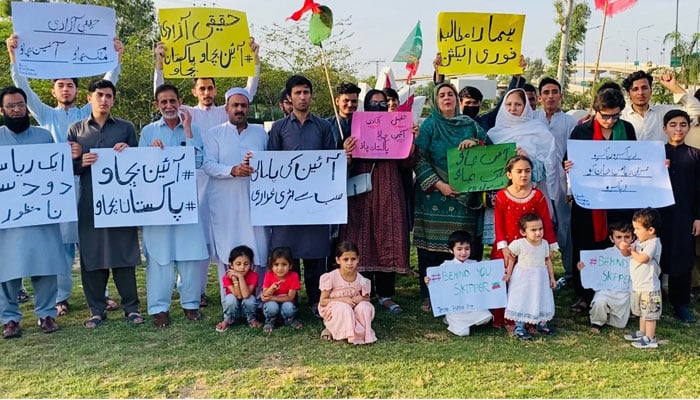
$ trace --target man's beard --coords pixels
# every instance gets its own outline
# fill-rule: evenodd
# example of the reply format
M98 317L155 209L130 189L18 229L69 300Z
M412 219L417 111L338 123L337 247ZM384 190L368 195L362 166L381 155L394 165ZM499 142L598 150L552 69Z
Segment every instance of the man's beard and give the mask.
M7 116L4 117L5 126L12 131L17 134L25 131L30 127L30 119L28 114L23 117L14 118Z

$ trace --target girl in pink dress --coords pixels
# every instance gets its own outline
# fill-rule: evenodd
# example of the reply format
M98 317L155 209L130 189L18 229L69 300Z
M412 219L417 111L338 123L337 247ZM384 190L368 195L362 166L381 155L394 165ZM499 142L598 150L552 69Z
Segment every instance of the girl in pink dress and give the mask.
M343 241L338 246L336 252L336 262L340 268L321 275L319 287L321 291L319 306L319 311L324 320L325 328L320 337L329 340L346 340L351 344L366 344L375 342L377 339L371 325L375 312L374 307L369 300L370 298L371 284L369 280L356 271L359 263L358 248L353 242Z

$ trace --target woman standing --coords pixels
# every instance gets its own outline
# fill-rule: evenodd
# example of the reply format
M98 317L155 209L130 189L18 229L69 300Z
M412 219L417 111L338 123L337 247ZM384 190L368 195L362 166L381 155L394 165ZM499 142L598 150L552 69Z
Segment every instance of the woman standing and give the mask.
M428 288L425 284L426 269L431 266L436 266L453 257L449 251L447 238L454 231L465 230L473 234L475 239L472 245L471 259L481 260L483 253L483 247L481 243L483 215L480 196L469 193L459 193L449 184L447 170L447 149L457 147L463 149L483 143L486 138L484 131L473 119L458 114L458 91L449 83L441 83L435 88L430 115L421 126L419 135L415 143L420 156L415 167L416 179L416 207L414 233L414 242L418 253L420 293L424 301L421 309L427 312L431 311Z
M371 172L372 190L348 198L348 223L340 227L339 237L341 241L346 240L357 244L361 255L358 270L372 282L372 293L377 295L379 304L391 313L399 314L404 310L391 299L395 292L396 273L409 273L409 241L408 214L406 213L405 190L402 183L401 170L414 167L413 148L407 158L402 160L361 159L353 158L349 167L350 176ZM374 89L367 93L364 100L364 111L387 111L387 95L381 91ZM349 137L344 146L350 153L356 144L355 137Z
M595 113L594 118L574 128L570 137L573 140L636 140L634 128L629 122L620 119L621 111L625 106L625 101L621 91L613 88L609 88L598 91L593 106ZM572 213L571 226L576 228L572 230L572 239L574 259L578 257L580 251L601 248L595 243L608 240L608 224L618 221L631 221L633 212L625 209L607 210L594 210L582 208L574 201L572 205ZM573 279L573 289L580 298L572 307L573 311L580 312L588 309L594 294L593 290L582 288L580 273L577 267L572 264ZM568 159L565 163L566 172L574 165Z

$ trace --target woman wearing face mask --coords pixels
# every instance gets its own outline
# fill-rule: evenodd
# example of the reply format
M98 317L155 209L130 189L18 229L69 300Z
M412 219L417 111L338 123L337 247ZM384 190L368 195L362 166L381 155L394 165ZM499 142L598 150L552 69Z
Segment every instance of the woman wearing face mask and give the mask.
M457 147L462 149L481 144L486 140L485 132L474 120L459 113L458 93L452 84L442 83L435 88L430 115L421 125L419 135L415 143L419 156L417 163L414 169L416 174L416 205L414 235L414 243L417 249L419 268L419 279L421 295L424 300L421 309L427 312L432 310L427 287L424 281L427 267L436 266L453 257L449 251L447 238L453 231L466 230L476 237L472 247L471 259L481 260L483 253L481 225L483 216L480 197L475 194L457 192L449 183L447 171L447 149Z
M412 168L414 162L413 148L408 157L402 160L361 159L353 158L349 167L350 177L371 171L372 191L348 197L348 224L340 227L339 240L347 240L357 244L361 256L358 271L372 281L372 293L378 297L378 303L391 313L398 314L402 312L401 307L392 300L395 290L395 273L410 273L409 260L409 234L404 191L401 179L401 168ZM387 111L387 97L381 90L370 90L364 98L364 111ZM349 152L356 146L356 138L351 136L347 140L345 147Z

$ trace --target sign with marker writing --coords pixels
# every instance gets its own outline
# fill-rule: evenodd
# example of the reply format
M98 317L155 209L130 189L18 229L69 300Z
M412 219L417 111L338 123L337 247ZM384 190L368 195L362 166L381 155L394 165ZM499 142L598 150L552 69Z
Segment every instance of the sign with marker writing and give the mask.
M630 208L663 207L675 204L669 176L665 163L665 152L664 143L660 141L616 141L567 140L568 160L573 161L573 166L568 172L574 200L579 206L589 209L625 209Z
M94 148L90 151L98 154L98 160L92 167L93 200L95 228L130 226L191 224L198 222L198 211L194 147L182 147L166 147L162 149L155 147L128 148L120 152L109 149L100 149Z
M595 290L609 290L627 292L631 291L631 282L629 265L630 261L630 257L624 257L618 249L613 247L603 250L588 250L580 252L580 259L584 266L581 272L581 282L583 287Z
M441 12L438 16L437 45L442 57L442 63L438 70L440 74L511 74L522 73L519 63L525 15L488 13Z
M0 146L0 229L49 224L64 222L77 221L77 208L70 146L66 143L60 144L44 144L9 146Z
M370 159L404 159L408 157L413 143L413 120L411 112L353 112L351 131L353 137L357 138L356 146L352 153L352 157Z
M13 28L18 37L18 47L15 52L20 75L33 78L49 78L81 77L98 75L115 68L118 62L118 56L114 48L114 41L116 26L116 15L114 9L99 6L56 3L11 2L12 12Z
M256 170L250 175L250 204L252 225L257 226L335 224L345 224L347 220L347 204L346 187L347 165L345 152L334 150L310 150L306 151L256 151L250 165Z
M197 8L171 8L159 10L159 25L161 37L167 48L164 59L164 76L168 78L217 77L242 77L255 75L255 60L250 45L250 37L246 14L240 11L216 8Z
M494 145L480 146L474 146L461 151L456 147L447 150L449 183L457 192L475 192L502 189L508 185L508 180L504 170L509 159L517 154L514 142Z
M450 314L461 312L483 310L507 307L506 283L502 279L505 272L503 259L477 262L468 259L464 264L454 260L446 261L440 266L427 268L426 275L430 280L428 287L434 316Z

